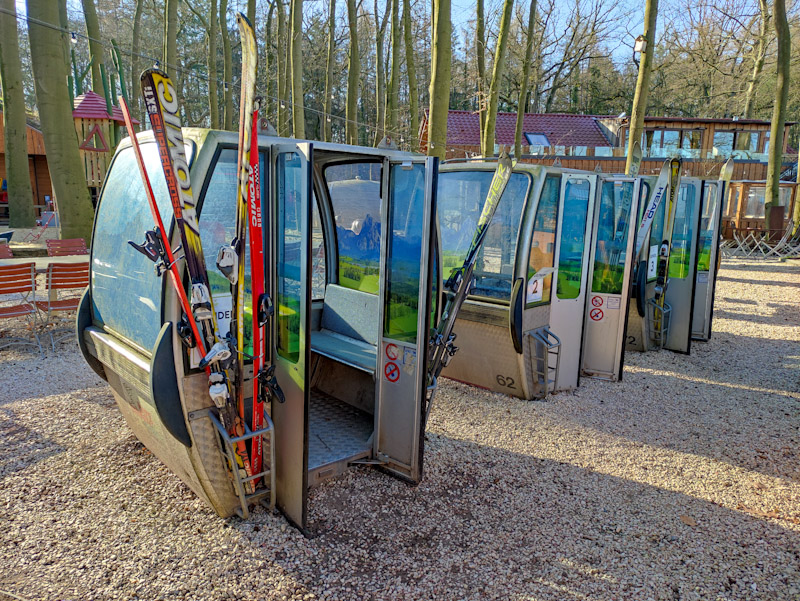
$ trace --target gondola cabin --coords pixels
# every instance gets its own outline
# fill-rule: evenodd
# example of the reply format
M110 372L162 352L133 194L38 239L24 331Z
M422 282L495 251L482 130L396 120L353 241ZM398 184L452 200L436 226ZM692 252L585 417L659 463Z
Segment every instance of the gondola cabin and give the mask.
M442 273L431 252L434 231L436 160L395 151L265 137L259 139L262 211L265 220L265 285L275 307L265 351L286 401L272 400L268 410L275 427L268 440L274 451L275 492L278 507L297 527L306 527L308 487L362 462L414 483L421 479L423 464L423 423L429 319L435 308L431 274ZM198 357L186 348L174 326L182 317L176 294L166 278L156 277L151 263L127 243L140 240L153 225L129 140L124 140L114 156L99 200L92 241L91 282L79 312L78 337L86 361L110 384L122 414L137 437L221 516L248 511L223 454L204 371L197 367ZM218 248L233 239L237 174L237 138L234 133L185 128L186 151L198 208L200 233L221 333L226 331L230 318L230 284L214 266ZM156 144L149 132L139 136L148 171L166 224L172 215ZM172 227L173 247L179 238Z
M474 287L455 329L460 350L444 373L448 377L527 399L541 397L552 391L576 388L580 375L616 380L621 370L633 238L642 186L640 180L537 165L518 164L500 203L479 260ZM466 243L460 237L460 226L474 220L478 200L490 182L494 167L491 162L446 163L440 167L438 201L445 276L449 265L456 265Z

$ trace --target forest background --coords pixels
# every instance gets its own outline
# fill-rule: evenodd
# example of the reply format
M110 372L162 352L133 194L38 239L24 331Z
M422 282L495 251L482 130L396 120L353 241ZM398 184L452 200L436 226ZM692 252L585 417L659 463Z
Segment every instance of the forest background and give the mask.
M634 53L635 38L643 32L645 3L621 0L253 0L0 0L0 22L17 24L18 44L0 39L0 68L8 71L10 54L16 49L21 68L21 94L29 123L40 123L36 86L70 72L73 96L92 88L102 96L104 76L113 98L122 87L111 57L112 41L120 51L122 77L136 117L143 120L138 81L142 70L155 64L167 70L179 88L184 125L236 129L238 122L240 45L234 14L241 10L253 20L259 45L258 93L266 99L266 115L280 135L374 146L387 134L403 149L417 150L420 120L430 105L430 89L437 90L437 105L444 90L431 82L444 53L450 56L449 108L483 112L482 119L493 123L493 111L551 112L614 115L631 111L641 55ZM778 5L761 0L660 0L646 114L676 117L734 117L771 119L776 98L778 47L771 11ZM69 40L69 52L60 51L69 64L51 73L54 60L40 60L40 74L35 78L36 62L31 55L31 39L38 36L40 48L56 40ZM800 59L800 10L791 2L785 7L791 36L790 71L794 72ZM77 180L68 197L81 197L79 215L64 216L63 222L90 223L91 207ZM785 118L800 119L800 78L791 78ZM453 18L448 48L446 28L438 30L433 15L448 9ZM52 177L54 167L74 171L48 147ZM493 127L483 131L484 153L493 148ZM789 146L797 149L800 126L790 130ZM44 132L60 127L58 118L48 128L45 111L41 111ZM12 106L6 84L15 78L4 76L4 102ZM525 61L527 45L531 48L527 75ZM504 29L506 44L497 44ZM55 43L50 56L60 56Z

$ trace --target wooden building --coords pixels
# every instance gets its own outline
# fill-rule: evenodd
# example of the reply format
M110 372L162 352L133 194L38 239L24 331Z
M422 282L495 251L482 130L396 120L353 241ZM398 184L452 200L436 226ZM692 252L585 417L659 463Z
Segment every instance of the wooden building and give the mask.
M33 195L33 202L36 209L36 217L40 216L42 210L45 210L45 202L52 197L52 188L47 161L42 132L27 124L27 147L29 159L29 170ZM4 150L5 146L3 122L0 118L0 178L6 179ZM0 220L7 221L8 217L8 204L0 202Z
M646 117L642 143L643 157L640 173L658 174L665 158L678 155L683 158L684 176L716 177L725 161L732 155L735 161L733 180L762 180L766 178L770 122L761 120L695 118ZM564 167L613 173L624 172L627 149L627 136L630 126L628 117L562 114L525 114L523 118L523 144L521 161L552 164L556 160ZM480 154L480 134L479 115L473 111L453 111L448 114L447 158L463 158ZM517 113L498 113L496 125L496 143L513 146ZM420 127L420 150L427 151L427 113ZM795 122L787 122L781 142L785 152L788 130Z

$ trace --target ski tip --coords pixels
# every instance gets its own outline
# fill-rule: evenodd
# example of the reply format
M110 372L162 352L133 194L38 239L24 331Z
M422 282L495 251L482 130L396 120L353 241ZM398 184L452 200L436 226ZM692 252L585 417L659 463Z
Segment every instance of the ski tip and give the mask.
M245 26L252 29L252 24L248 18L245 14L241 12L237 12L236 17L239 27Z
M153 75L157 75L166 79L170 79L167 73L158 66L154 66L144 70L140 77L140 81L144 82Z

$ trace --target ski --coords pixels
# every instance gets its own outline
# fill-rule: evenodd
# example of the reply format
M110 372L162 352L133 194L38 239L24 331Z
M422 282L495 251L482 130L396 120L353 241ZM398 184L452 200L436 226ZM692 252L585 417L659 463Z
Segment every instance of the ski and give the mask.
M233 436L241 435L243 428L231 399L228 377L226 371L233 353L229 343L220 340L202 247L196 211L196 204L192 192L188 163L185 154L177 94L171 79L159 69L151 68L143 72L141 78L142 93L159 153L176 224L180 233L182 246L191 284L191 312L201 332L201 339L208 351L200 362L200 367L210 366L209 377L209 395L217 408L224 428ZM235 445L237 468L249 475L249 463L244 443L240 442Z
M653 221L670 183L670 160L666 160L662 166L649 202L643 213L635 241L635 246L634 257L638 257L640 251L649 234Z
M674 225L674 221L681 176L681 159L674 158L669 161L669 188L664 229L664 236L660 247L656 272L655 303L662 311L657 312L654 321L656 330L660 330L668 282L669 261L671 250L671 241Z
M154 195L133 124L128 104L122 95L118 99L122 111L124 120L142 180L145 192L155 224L155 229L145 232L145 242L140 245L129 240L130 245L155 263L156 276L160 277L169 271L172 284L176 292L184 314L184 321L177 326L178 333L189 348L197 347L202 357L206 354L206 348L196 320L193 315L190 303L182 283L175 256L168 239L169 234L165 227Z
M429 343L428 383L431 390L425 411L424 429L433 403L438 377L458 350L454 343L456 335L453 331L458 313L468 294L473 278L473 271L482 245L500 200L511 176L513 165L507 152L504 148L499 156L497 168L492 179L474 235L462 266L454 271L443 285L443 292L446 297L441 317Z
M235 404L242 424L245 419L245 396L244 377L245 343L244 295L245 291L245 255L248 226L248 197L254 192L252 167L254 111L257 65L257 47L254 30L244 14L236 13L242 48L242 62L240 96L239 141L237 155L237 186L236 213L234 237L230 244L220 248L217 257L217 266L230 282L232 303L229 338L236 350L234 377ZM258 436L253 442L249 475L259 473L261 464L261 440ZM251 418L254 425L263 421L254 412ZM260 351L253 337L253 356L258 355ZM251 285L255 285L256 277L251 272ZM252 331L255 335L255 314ZM255 157L257 162L258 152L256 144ZM254 410L257 400L253 398ZM260 277L263 281L263 266ZM252 488L257 484L252 482Z

